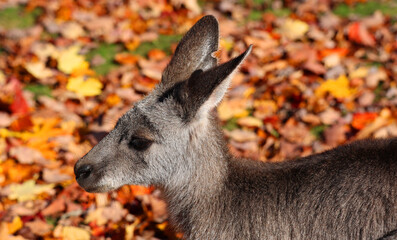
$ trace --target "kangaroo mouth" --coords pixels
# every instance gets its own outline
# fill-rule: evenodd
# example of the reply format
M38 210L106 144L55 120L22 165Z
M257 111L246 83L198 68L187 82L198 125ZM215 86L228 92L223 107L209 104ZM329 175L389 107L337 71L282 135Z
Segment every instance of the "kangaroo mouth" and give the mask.
M101 184L101 182L102 182L100 178L99 179L93 176L89 176L88 178L76 178L76 180L80 186L81 187L86 191L92 193L100 193L107 192L115 189L114 188L108 184Z
M108 192L112 190L114 190L114 188L109 185L102 184L98 184L98 181L94 182L92 181L88 182L86 179L82 180L77 179L78 184L86 191L92 193L101 193Z

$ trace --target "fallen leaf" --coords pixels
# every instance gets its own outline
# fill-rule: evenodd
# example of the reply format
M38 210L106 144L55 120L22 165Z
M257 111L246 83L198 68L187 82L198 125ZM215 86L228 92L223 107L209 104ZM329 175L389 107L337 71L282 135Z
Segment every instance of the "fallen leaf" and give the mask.
M237 129L231 131L230 132L226 132L226 135L230 137L232 139L238 142L243 142L254 141L257 139L257 135L254 132L245 130Z
M61 33L65 38L76 39L84 35L84 31L81 25L75 22L67 22L62 26L61 31Z
M23 223L20 217L19 216L15 216L17 217L14 217L11 223L7 223L8 231L9 234L13 234L17 231L23 227Z
M227 120L233 117L244 117L248 115L250 113L246 110L249 106L247 99L240 99L237 98L233 99L226 99L221 102L217 109L218 113L219 119L223 121Z
M270 117L275 114L278 108L276 103L272 100L255 100L254 103L254 109L255 107L254 115L256 118L263 119Z
M3 71L0 70L0 85L5 83L6 79L5 75L4 75Z
M288 38L288 39L293 40L301 39L309 29L309 25L303 21L290 19L286 19L284 23L281 27L280 29L280 33Z
M372 122L377 118L378 114L376 113L371 112L368 112L364 113L357 113L353 114L353 118L352 125L353 127L359 130L363 129L366 125Z
M63 196L60 196L56 198L51 204L41 211L41 214L44 216L54 215L55 214L61 212L65 210L65 200Z
M374 37L370 34L365 26L359 22L354 22L356 23L351 24L348 29L348 33L349 39L357 43L358 43L369 46L374 46L376 42L375 41Z
M11 81L11 82L13 85L14 91L14 95L15 93L14 99L12 103L9 107L13 114L17 114L21 115L25 114L29 112L29 107L27 102L23 94L21 84L17 79L13 78Z
M103 85L98 79L90 77L86 79L82 76L77 76L79 77L73 77L69 78L68 83L66 87L69 91L72 91L82 96L95 96L101 94Z
M347 133L349 129L346 125L342 124L336 124L324 130L324 137L327 144L331 146L336 146L345 142L346 140L346 133Z
M341 113L332 108L327 108L324 112L320 113L320 115L319 116L322 123L327 125L331 125L333 124L341 118Z
M34 199L40 194L52 190L54 186L54 184L42 185L36 185L35 181L33 180L28 180L21 184L14 184L10 185L10 193L8 197L8 198L12 200L16 200L19 202L21 202Z
M43 171L43 180L49 183L59 183L72 179L72 177L68 175L64 174L63 174L58 170L60 169L49 169L45 168Z
M10 149L10 155L14 157L18 160L19 163L26 164L31 164L35 163L44 162L45 160L42 154L38 151L34 149L28 147L22 146L18 146Z
M237 121L238 124L242 126L249 127L261 127L263 124L263 122L257 118L248 116L247 117L239 118Z
M33 63L27 63L25 66L26 70L38 79L43 79L51 77L54 75L51 69L47 68L46 67L43 62L37 62Z
M39 236L43 236L51 232L52 226L41 220L35 219L37 220L33 220L35 221L25 223L25 227L26 225L34 234Z
M8 127L12 122L13 121L9 114L4 112L0 112L0 128Z
M345 75L341 75L338 79L330 79L322 83L315 91L315 95L320 98L324 96L327 92L336 98L347 98L352 96L356 91L353 89L349 87L349 82L346 76Z
M86 230L81 228L70 226L64 226L62 229L61 236L62 236L64 240L90 240L90 233Z
M58 69L63 72L69 74L73 72L73 70L74 70L80 67L85 63L85 59L84 56L77 54L80 50L80 46L76 45L74 45L60 52L58 58Z

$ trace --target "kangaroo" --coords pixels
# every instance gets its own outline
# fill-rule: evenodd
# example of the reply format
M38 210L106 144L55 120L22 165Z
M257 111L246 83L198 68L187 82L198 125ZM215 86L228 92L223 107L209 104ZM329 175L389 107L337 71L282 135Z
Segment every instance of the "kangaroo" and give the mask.
M121 117L113 130L90 151L75 164L75 174L79 185L89 192L104 192L116 189L127 184L155 186L161 190L168 207L170 221L178 230L183 232L185 239L365 239L393 238L397 228L397 138L358 141L318 154L289 161L275 163L236 158L229 153L223 134L217 123L214 110L225 94L234 74L251 50L252 46L236 58L219 65L213 54L218 50L219 32L217 20L212 16L205 16L190 29L178 45L174 55L162 75L162 80L152 92Z

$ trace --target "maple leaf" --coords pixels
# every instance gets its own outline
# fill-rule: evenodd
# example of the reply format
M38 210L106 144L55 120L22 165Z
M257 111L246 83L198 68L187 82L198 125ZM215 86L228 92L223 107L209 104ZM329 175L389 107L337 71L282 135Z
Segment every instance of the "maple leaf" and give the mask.
M372 122L376 119L378 115L377 113L367 112L365 113L355 113L353 116L352 126L357 129L360 130L364 128L367 125Z
M66 226L62 228L62 232L61 234L64 240L90 240L90 233L86 230L81 228L70 226Z
M76 45L74 45L60 52L58 56L58 69L63 72L69 74L73 72L73 70L77 69L78 68L86 62L84 56L77 54L80 50L80 46Z
M12 222L7 224L8 229L8 233L11 234L15 233L17 231L23 227L23 223L20 217L18 216L17 216L13 218Z
M23 95L21 83L15 78L14 77L11 81L13 84L15 93L14 100L10 106L10 110L15 114L21 114L21 115L25 114L29 112L29 107L25 98Z
M79 77L72 77L70 78L66 87L67 89L76 93L79 95L84 96L95 96L101 94L101 89L103 85L98 79L91 77L86 79L82 76L77 76Z
M21 184L14 184L10 186L10 193L8 197L8 198L12 200L16 200L19 202L21 202L34 199L40 194L46 192L53 189L54 185L55 184L40 185L36 185L35 181L33 180L28 180Z
M322 83L315 91L315 95L320 98L324 96L327 92L336 98L346 98L350 97L356 92L355 89L350 88L349 86L349 82L346 76L345 75L341 75L338 79L330 79Z
M287 19L281 27L280 29L280 33L287 37L288 39L293 40L301 39L309 29L309 25L308 24L304 22L299 20Z
M36 62L34 63L27 63L25 66L26 70L38 79L43 79L48 78L53 76L53 72L48 68L46 68L44 63L42 62Z

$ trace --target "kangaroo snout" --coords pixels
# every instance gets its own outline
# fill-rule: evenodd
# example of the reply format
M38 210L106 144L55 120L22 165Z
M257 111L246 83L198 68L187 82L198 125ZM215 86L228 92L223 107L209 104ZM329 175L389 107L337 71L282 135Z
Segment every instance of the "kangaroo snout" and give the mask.
M83 180L87 178L91 175L93 167L90 165L84 165L80 167L77 167L77 165L75 165L74 172L76 176L77 182L79 179Z

